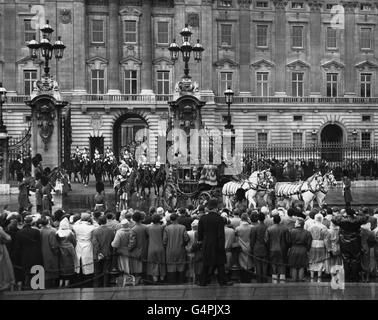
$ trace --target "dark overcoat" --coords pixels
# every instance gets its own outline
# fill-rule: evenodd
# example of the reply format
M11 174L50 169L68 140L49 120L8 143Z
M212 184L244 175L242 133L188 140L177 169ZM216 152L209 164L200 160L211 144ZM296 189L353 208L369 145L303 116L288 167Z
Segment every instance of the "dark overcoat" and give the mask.
M32 266L37 265L43 265L42 251L41 246L41 235L39 230L33 228L29 225L25 225L24 228L17 232L15 241L16 263L20 265L23 272L29 273Z
M352 202L353 200L351 192L351 180L347 177L346 176L343 180L344 186L344 199L346 203L348 202Z
M224 222L223 218L216 212L210 212L206 215L202 216L199 221L198 230L198 240L202 243L203 257L203 261L204 265L211 266L221 265L226 263L225 241Z

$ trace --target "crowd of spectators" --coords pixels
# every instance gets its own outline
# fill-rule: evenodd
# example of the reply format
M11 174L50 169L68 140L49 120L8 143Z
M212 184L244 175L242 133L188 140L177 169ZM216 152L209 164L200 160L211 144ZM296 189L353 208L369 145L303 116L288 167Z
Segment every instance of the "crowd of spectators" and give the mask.
M334 266L344 266L346 281L368 281L377 274L378 246L376 239L378 231L377 222L378 210L372 211L368 208L355 209L350 208L342 209L324 206L320 209L303 211L301 202L296 202L287 211L279 201L273 211L264 206L258 210L248 210L239 207L232 212L219 207L216 200L211 199L206 206L179 208L175 210L151 207L148 213L131 209L115 212L111 210L74 213L65 213L62 209L54 212L44 211L40 214L32 214L26 210L21 213L4 210L0 217L0 287L20 290L30 288L30 281L33 276L31 268L37 265L43 266L45 271L46 288L106 286L115 285L119 278L124 285L130 278L134 284L194 283L205 285L212 281L213 268L217 268L218 281L222 285L238 282L247 283L254 282L319 281L329 281Z

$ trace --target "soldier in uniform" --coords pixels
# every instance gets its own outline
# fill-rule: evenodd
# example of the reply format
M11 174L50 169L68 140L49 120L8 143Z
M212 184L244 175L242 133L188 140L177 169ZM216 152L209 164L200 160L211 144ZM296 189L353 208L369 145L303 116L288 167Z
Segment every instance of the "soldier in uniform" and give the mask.
M89 159L89 152L87 147L84 147L84 152L83 150L82 157L80 157L84 160L85 159Z

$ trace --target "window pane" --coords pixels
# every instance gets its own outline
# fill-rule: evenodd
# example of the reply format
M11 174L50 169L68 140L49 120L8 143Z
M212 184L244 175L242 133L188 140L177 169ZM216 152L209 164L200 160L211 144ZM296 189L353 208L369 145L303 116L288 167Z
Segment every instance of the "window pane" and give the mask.
M360 37L361 48L366 49L371 49L371 28L361 28Z
M267 144L267 133L258 133L258 145L261 146L266 146Z
M161 43L166 44L169 42L168 35L168 26L169 26L168 22L158 22L157 27L158 25L158 32L157 37L158 35L157 43Z
M104 29L103 31L104 24L103 20L92 20L92 42L104 42Z
M299 48L303 47L303 41L302 37L303 27L301 26L293 26L292 31L292 46L295 47L299 47Z
M335 48L337 47L336 42L336 31L337 30L330 27L328 28L327 29L327 48Z
M226 45L231 46L232 29L232 25L226 24L222 24L221 27L221 45Z
M31 21L32 20L26 19L28 20L24 20L24 41L27 42L31 41L36 34L36 31L32 28Z
M303 146L302 145L302 133L296 133L298 132L294 133L293 134L293 145L299 147Z
M263 25L258 25L257 28L257 46L267 46L267 26Z
M124 32L125 40L123 41L128 42L135 43L136 41L136 21L134 20L125 20L124 23Z

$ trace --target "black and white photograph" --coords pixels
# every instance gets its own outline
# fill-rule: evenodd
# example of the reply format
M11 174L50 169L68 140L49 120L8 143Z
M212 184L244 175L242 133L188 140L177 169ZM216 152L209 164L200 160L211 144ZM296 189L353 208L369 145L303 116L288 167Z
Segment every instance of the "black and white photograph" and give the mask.
M169 318L235 316L239 300L378 300L378 272L378 0L0 0L0 300L115 300L143 302L137 309L143 319L164 316Z

